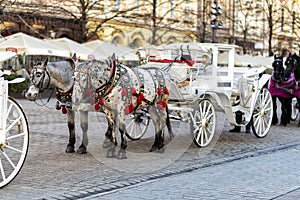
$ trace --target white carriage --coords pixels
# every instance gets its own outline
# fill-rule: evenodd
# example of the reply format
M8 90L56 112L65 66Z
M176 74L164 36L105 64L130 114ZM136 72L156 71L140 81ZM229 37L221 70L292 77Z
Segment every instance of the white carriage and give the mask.
M25 80L22 78L17 78L11 81L4 80L3 75L5 74L9 74L10 71L5 71L0 70L0 130L0 188L4 187L12 181L18 174L24 164L28 149L29 139L29 132L28 123L25 115L21 107L15 100L8 96L8 84L13 83L19 83Z
M217 119L216 112L220 111L224 112L230 124L236 126L245 126L251 122L253 132L257 137L261 138L266 136L270 130L273 113L273 104L271 96L266 86L271 75L265 73L265 67L249 68L245 67L238 68L234 66L235 50L237 46L233 45L196 43L194 44L178 44L163 47L155 57L147 57L147 65L161 67L170 75L171 82L168 106L170 113L178 113L171 118L190 122L190 129L194 142L197 146L202 147L209 145L212 140L216 130ZM149 124L149 118L147 114L139 111L130 115L127 124L128 138L135 140L141 138L145 133ZM242 123L237 123L235 115L239 112L242 116ZM142 59L144 52L140 52Z

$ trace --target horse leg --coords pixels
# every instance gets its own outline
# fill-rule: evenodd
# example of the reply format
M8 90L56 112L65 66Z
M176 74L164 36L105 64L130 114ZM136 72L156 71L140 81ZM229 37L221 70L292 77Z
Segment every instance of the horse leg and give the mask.
M281 120L280 124L284 126L288 125L287 124L287 105L286 100L287 100L286 98L278 97L281 104L281 113L282 111L281 116Z
M287 120L288 125L289 124L291 120L292 110L292 105L291 107L292 101L292 96L291 98L287 98L285 102L286 102L287 115L287 119L286 117Z
M277 101L276 103L277 97L276 96L272 96L273 106L273 112L272 125L276 125L278 123L277 112Z
M127 158L126 154L127 142L125 132L126 132L126 128L124 122L121 122L120 120L119 129L121 136L121 142L120 149L117 156L118 159L125 159Z
M69 133L69 142L65 151L67 153L73 153L75 152L74 148L75 150L75 144L76 140L75 135L75 124L74 122L75 114L73 110L69 109L67 113L67 117Z
M88 112L86 111L80 111L80 123L82 131L82 143L79 148L78 147L77 153L82 154L86 154L87 152L88 138L87 134L88 126Z
M168 132L171 140L172 139L175 137L171 127L171 125L168 109L168 105L166 108L166 125L168 129Z
M297 104L299 110L300 104L300 97L296 97L297 99ZM300 127L300 120L299 118L298 127ZM298 110L298 112L299 112L299 111ZM298 115L299 115L299 114L298 113Z
M151 148L150 151L151 152L155 151L157 149L161 152L163 152L164 142L164 136L163 129L161 127L161 121L160 117L155 106L149 106L148 111L150 115L152 120L155 127L155 139L154 143ZM166 120L162 120L165 124L166 122Z
M108 148L109 147L111 142L110 142L112 139L112 127L110 126L109 125L105 134L105 138L103 142L103 148Z
M115 116L114 112L107 109L103 109L105 114L106 114L107 119L108 123L109 128L110 127L111 132L110 145L109 143L107 153L106 157L108 158L112 158L117 156L116 155L115 149L117 145L116 134L116 129Z

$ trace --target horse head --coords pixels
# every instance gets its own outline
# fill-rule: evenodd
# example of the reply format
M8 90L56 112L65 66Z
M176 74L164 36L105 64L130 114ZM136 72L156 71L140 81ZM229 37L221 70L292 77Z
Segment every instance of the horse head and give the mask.
M298 60L298 56L295 54L292 55L291 52L288 57L287 56L286 60L284 64L286 65L286 68L284 72L284 77L287 81L291 76L291 75L294 71L296 66L297 66Z
M272 64L273 69L274 69L272 77L274 81L278 83L283 82L284 78L284 73L283 60L283 56L276 56L275 54L274 59L274 60Z
M46 68L48 61L48 59L45 60L47 61L40 63L42 62L37 63L32 69L30 75L29 87L28 87L27 91L25 91L24 95L26 99L33 101L37 99L38 94L44 90L49 86L50 82L50 76Z

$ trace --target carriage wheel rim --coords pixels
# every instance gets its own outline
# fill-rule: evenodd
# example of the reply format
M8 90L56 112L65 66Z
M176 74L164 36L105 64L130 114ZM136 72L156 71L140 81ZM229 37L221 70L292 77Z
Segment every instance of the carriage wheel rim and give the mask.
M28 149L29 139L29 134L28 123L25 115L20 106L14 100L8 99L8 111L7 118L8 124L6 129L5 144L2 144L0 150L0 188L3 187L12 181L17 175L20 171L25 161ZM20 141L22 142L21 146L15 143Z
M273 113L273 105L272 98L268 90L264 88L261 93L258 97L255 106L255 111L253 114L253 129L255 130L255 134L259 137L264 137L268 133L271 126Z
M215 111L215 110L211 102L207 100L204 100L200 102L194 115L196 123L196 127L193 133L194 137L194 139L197 143L199 146L204 147L208 145L211 141L214 135L216 122Z
M127 126L126 124L126 133L127 137L133 140L137 140L141 138L146 132L148 128L150 120L149 117L145 116L145 118L143 115L139 115L135 116L136 115L132 114L128 116L129 122ZM141 117L143 119L141 120L137 120L137 117Z

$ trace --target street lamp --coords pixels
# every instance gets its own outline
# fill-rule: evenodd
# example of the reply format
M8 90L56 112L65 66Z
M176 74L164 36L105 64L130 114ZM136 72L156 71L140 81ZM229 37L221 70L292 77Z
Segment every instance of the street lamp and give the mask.
M214 2L211 6L211 15L212 19L211 23L212 31L212 43L216 43L217 42L216 37L216 33L217 29L218 29L222 28L223 24L221 21L218 21L218 16L220 16L221 15L223 11L222 10L222 5L220 4L218 4L218 0L214 0Z

